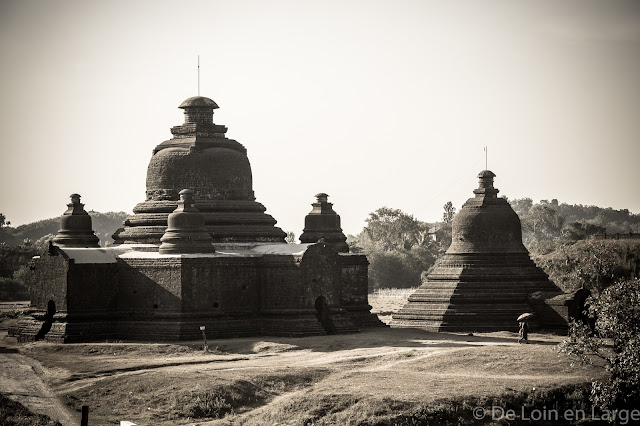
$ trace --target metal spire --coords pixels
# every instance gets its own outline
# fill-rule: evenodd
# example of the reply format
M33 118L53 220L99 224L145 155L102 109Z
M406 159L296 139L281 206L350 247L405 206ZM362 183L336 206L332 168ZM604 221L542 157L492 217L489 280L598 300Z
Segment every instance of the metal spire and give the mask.
M488 170L488 146L486 146L484 147L485 155L485 170Z

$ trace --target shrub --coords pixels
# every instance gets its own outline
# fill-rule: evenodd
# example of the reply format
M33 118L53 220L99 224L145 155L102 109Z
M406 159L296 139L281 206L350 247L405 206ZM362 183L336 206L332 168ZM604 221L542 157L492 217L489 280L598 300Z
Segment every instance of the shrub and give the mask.
M640 279L619 282L605 289L599 297L587 299L589 317L596 320L594 330L583 324L573 323L570 327L569 338L561 343L559 351L577 357L584 363L603 365L609 376L607 381L594 381L592 385L591 399L595 406L606 410L638 408L640 402Z

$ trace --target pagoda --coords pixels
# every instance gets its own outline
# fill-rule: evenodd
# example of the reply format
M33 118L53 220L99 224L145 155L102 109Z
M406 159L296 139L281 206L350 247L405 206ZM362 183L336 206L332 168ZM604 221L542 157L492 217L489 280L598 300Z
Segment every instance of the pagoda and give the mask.
M391 327L416 327L434 331L471 332L487 332L505 330L518 331L517 316L535 309L547 311L533 317L532 326L548 325L553 328L566 328L566 322L547 304L539 303L532 307L532 295L558 296L562 291L550 281L546 273L536 266L522 242L521 221L506 199L497 196L499 190L493 186L495 174L487 169L479 173L479 187L473 191L475 196L468 199L454 219L452 225L452 243L405 305L394 315L391 323Z
M60 230L47 251L33 259L31 266L32 315L8 331L21 341L44 340L63 342L98 341L108 339L163 341L199 339L204 328L209 338L259 335L300 336L355 332L363 327L383 325L368 305L368 261L364 254L350 253L340 226L340 220L323 194L305 220L306 233L301 244L286 244L285 234L254 196L251 169L246 149L237 141L224 137L228 128L213 123L213 110L219 107L212 99L199 96L187 99L179 107L184 110L185 123L171 128L172 138L156 146L147 168L146 199L137 205L114 236L115 245L101 248L92 229L91 219L75 193L62 218Z

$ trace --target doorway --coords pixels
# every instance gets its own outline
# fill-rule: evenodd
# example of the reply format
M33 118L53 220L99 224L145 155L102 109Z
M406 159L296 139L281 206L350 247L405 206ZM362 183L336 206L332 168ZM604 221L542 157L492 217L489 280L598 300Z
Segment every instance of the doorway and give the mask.
M335 334L335 327L332 320L330 316L330 312L325 296L319 296L315 302L316 316L318 320L327 334Z
M47 306L47 311L44 317L44 321L40 329L36 335L35 338L36 341L43 339L50 330L54 321L54 316L56 312L56 306L54 300L49 300Z

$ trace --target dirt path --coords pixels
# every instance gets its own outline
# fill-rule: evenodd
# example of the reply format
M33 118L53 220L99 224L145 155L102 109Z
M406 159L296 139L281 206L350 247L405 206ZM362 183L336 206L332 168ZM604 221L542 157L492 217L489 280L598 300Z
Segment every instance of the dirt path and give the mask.
M500 393L506 388L515 389L585 381L589 379L585 371L575 371L551 349L561 338L553 336L536 336L537 344L523 347L510 332L471 336L406 329L374 329L356 334L299 338L274 338L270 337L223 339L216 341L216 350L208 353L193 349L198 342L183 342L179 344L99 343L60 345L44 343L0 347L0 389L35 412L46 414L66 424L74 425L79 423L54 396L66 395L75 403L82 401L91 407L93 417L102 425L122 418L137 421L141 424L186 425L270 424L295 415L303 419L305 411L323 410L325 405L347 401L352 396L362 401L361 410L386 398L400 401L408 406L447 397ZM219 382L238 384L241 393L246 383L256 384L263 399L260 404L236 408L236 413L219 420L175 417L175 397L196 392L209 392ZM273 377L274 383L282 383L283 388L273 388L264 381L264 375ZM117 391L124 386L133 390L125 393ZM28 356L41 361L46 369Z
M77 425L80 421L79 417L71 413L56 397L46 384L44 380L46 373L40 363L32 359L19 354L9 349L0 347L0 391L11 399L20 403L33 412L46 415L66 426Z

